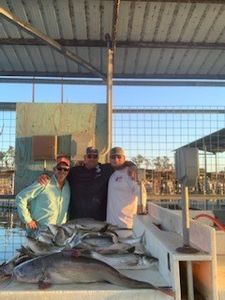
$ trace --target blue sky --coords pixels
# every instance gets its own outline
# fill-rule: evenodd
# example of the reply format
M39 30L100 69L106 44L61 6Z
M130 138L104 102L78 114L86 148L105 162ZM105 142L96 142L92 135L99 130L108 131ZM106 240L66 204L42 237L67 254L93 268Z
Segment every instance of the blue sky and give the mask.
M129 87L119 87L117 86L113 88L113 106L193 106L225 106L225 87ZM103 86L84 86L80 85L74 86L64 85L64 103L70 102L85 103L106 103L106 88ZM6 84L0 83L0 102L32 102L32 84ZM35 84L35 102L61 102L61 85L39 85Z

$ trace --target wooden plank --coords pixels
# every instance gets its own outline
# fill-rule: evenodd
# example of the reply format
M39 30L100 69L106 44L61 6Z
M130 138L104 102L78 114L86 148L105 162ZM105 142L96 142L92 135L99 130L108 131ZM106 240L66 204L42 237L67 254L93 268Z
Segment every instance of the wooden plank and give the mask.
M42 136L51 135L58 137L58 153L64 153L71 156L74 161L82 158L86 147L91 146L96 146L101 153L106 147L105 143L107 139L106 134L107 125L106 108L106 104L59 104L19 103L16 107L17 120L16 125L16 156L15 160L16 166L15 189L15 193L17 193L26 186L32 183L43 170L43 161L33 161L31 156L32 150L32 145L31 141L33 136L44 135ZM54 163L52 159L47 162L47 171L51 173ZM100 161L104 161L106 157L100 157Z

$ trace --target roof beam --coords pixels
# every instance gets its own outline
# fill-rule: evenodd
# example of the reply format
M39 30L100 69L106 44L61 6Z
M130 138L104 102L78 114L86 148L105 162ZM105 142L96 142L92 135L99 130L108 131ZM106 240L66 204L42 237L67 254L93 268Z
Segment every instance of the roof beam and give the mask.
M175 86L198 87L225 87L225 80L216 81L202 80L132 80L127 79L125 80L116 79L112 81L114 86L166 86L171 87ZM0 83L18 84L16 83L25 84L51 84L62 85L60 84L67 85L94 85L92 86L100 85L104 85L104 82L101 80L82 78L42 78L34 77L30 78L14 77L0 77Z
M171 49L189 49L223 50L225 49L225 43L212 43L194 42L196 43L190 42L149 42L143 41L145 42L137 41L139 42L127 41L116 41L116 47L119 48L161 48L166 49L164 48ZM93 47L106 48L106 40L77 40L59 39L55 40L55 42L61 45L61 47ZM27 39L3 38L0 41L0 45L10 45L15 46L13 45L34 46L42 46L47 44L45 42L36 38Z
M136 0L136 2L154 2L165 3L169 2L169 3L173 2L178 3L201 3L218 4L224 4L224 0ZM129 2L132 0L121 0L121 1L125 2ZM107 1L111 1L113 0L109 0Z
M9 22L15 25L21 29L25 31L39 40L40 40L45 44L49 46L67 58L81 65L92 73L101 78L105 81L106 76L89 63L77 55L70 51L64 48L63 46L53 39L49 37L35 28L29 24L25 22L22 21L10 12L2 7L0 7L0 15L4 18Z
M135 78L132 73L128 74L114 74L114 79L124 81L133 81L134 84L137 80L137 85L139 85L139 81L144 80L142 81L149 80L178 80L176 81L183 80L189 80L196 81L196 85L199 80L204 80L208 81L213 80L217 81L221 80L221 81L225 80L225 74L197 74L199 75L191 74L154 74L135 74ZM51 72L45 73L47 72L27 71L0 71L0 76L21 77L19 76L30 77L54 77L58 78L59 77L64 78L62 77L73 78L93 78L93 74L89 73L63 72L55 71L57 72Z
M141 114L145 113L144 114L150 113L149 114L157 113L155 114L176 114L174 113L181 114L201 114L205 113L218 114L223 114L225 113L225 109L217 108L219 109L211 109L191 108L177 108L179 109L173 108L145 108L141 109L127 108L114 108L113 111L113 113L122 114L120 113Z

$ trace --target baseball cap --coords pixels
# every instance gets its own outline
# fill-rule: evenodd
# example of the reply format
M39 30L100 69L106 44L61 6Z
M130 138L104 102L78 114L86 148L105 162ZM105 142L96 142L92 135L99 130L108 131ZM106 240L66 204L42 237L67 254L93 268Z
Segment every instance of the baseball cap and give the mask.
M123 165L125 167L137 168L137 166L134 162L130 161L125 161Z
M123 148L119 147L115 147L110 150L110 155L121 155L125 156L125 152L124 152Z
M63 163L70 167L70 161L67 157L63 155L59 155L56 160L56 164L58 165L62 163Z
M97 155L98 157L98 149L91 147L87 147L86 150L86 155L91 154Z

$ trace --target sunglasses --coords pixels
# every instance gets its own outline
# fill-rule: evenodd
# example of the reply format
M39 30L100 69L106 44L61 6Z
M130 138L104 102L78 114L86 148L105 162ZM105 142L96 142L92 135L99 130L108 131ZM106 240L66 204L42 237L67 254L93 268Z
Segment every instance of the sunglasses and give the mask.
M118 155L114 154L116 155L111 155L110 158L113 159L117 159L115 158L121 159L122 157L122 155Z
M90 154L89 154L88 153L87 158L89 158L92 159L90 158L97 159L98 157L98 155Z
M68 172L69 170L69 168L63 167L57 167L57 170L60 171Z

